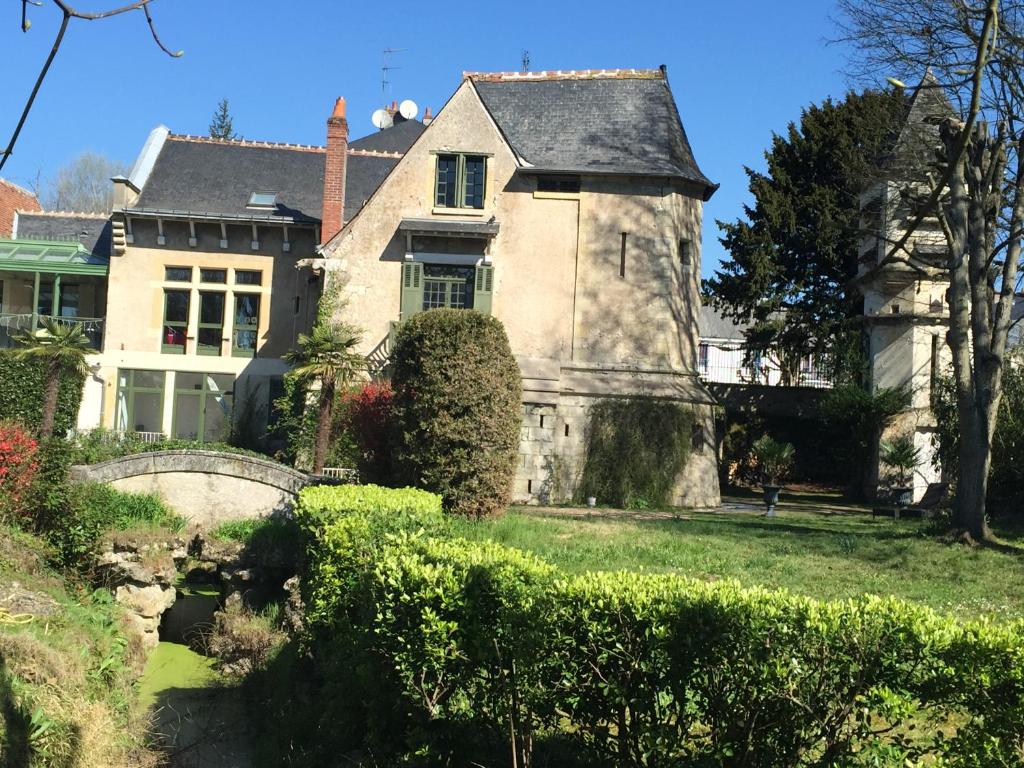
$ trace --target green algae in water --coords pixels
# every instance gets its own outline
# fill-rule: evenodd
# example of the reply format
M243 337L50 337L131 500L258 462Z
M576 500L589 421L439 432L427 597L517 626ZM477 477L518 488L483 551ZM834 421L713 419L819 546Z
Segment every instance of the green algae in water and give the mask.
M139 682L139 703L147 709L157 703L161 693L171 689L193 689L207 687L217 682L219 677L214 668L214 659L198 654L186 645L161 641L149 657Z

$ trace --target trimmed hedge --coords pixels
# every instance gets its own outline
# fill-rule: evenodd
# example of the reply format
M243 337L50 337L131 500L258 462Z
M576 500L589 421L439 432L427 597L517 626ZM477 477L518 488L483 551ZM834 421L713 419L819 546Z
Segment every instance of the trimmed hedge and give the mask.
M316 712L306 748L310 765L344 749L363 748L382 761L407 759L419 764L505 763L514 748L521 766L529 753L562 747L578 765L637 766L835 766L899 765L1020 766L1024 747L1024 624L961 623L923 607L887 598L823 603L780 591L745 589L732 582L705 583L675 575L601 572L569 577L534 556L495 544L446 539L420 524L437 520L436 509L422 516L380 494L381 511L330 499L339 489L303 491L302 516L316 522L312 566L305 578L308 610L305 641L317 668Z
M442 495L446 511L477 518L503 512L510 501L520 437L521 415L521 377L503 327L497 319L474 311L438 309L415 315L400 327L393 356L394 414L397 426L396 468L406 472L401 481L434 491Z
M36 430L41 421L46 377L46 365L42 360L17 359L11 349L0 350L0 418L17 420ZM76 426L85 378L68 372L61 375L54 429L56 434L62 434Z

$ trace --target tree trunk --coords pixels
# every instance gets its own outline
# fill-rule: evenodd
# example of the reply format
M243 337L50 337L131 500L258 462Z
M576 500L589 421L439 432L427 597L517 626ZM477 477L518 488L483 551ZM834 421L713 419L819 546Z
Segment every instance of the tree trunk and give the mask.
M970 418L962 418L959 447L960 476L958 481L955 510L956 524L979 542L990 538L991 534L987 521L986 500L991 451L989 438L984 427L985 419L978 414L976 408L970 408ZM968 414L961 410L962 417Z
M314 448L313 467L313 474L321 474L325 464L329 444L332 421L333 405L335 397L335 383L333 377L326 377L322 380L318 406L318 414Z
M47 368L47 374L43 405L39 430L40 437L44 439L51 437L53 433L58 402L60 378L60 367L51 362Z

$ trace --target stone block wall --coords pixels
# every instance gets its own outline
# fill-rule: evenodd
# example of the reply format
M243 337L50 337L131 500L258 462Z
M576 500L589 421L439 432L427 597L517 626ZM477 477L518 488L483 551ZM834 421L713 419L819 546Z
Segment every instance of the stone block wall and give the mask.
M593 397L574 395L561 395L557 405L524 403L522 407L523 419L517 468L513 491L513 502L523 504L550 504L570 502L581 477L586 453L586 431L588 426L590 406L597 400ZM676 484L672 505L690 507L712 507L720 504L713 406L691 403L696 417L692 452Z

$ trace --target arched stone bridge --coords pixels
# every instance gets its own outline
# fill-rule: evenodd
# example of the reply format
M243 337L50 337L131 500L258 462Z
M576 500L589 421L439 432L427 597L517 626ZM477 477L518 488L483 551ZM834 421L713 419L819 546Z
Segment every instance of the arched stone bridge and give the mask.
M247 455L203 450L167 450L135 454L91 465L79 465L71 468L71 479L76 482L101 482L123 491L156 493L176 512L194 523L209 528L228 520L263 517L270 514L290 511L300 489L314 481L308 475L275 462Z

